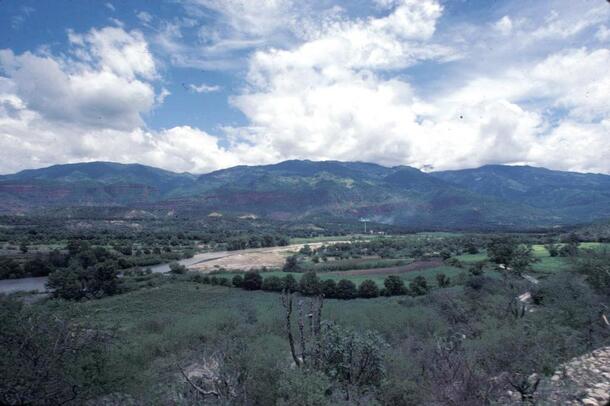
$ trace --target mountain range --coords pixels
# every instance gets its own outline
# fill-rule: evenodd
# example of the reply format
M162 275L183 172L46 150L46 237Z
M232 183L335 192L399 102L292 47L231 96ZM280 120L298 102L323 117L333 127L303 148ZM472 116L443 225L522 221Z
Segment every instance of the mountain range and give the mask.
M138 164L122 164L107 162L95 162L59 165L0 176L0 212L6 214L39 213L49 209L87 207L117 207L155 215L174 213L196 216L219 215L254 216L279 220L327 219L353 221L365 218L375 222L422 228L532 228L580 224L610 217L610 175L558 171L527 166L486 165L480 168L426 173L407 166L386 167L372 163L354 162L291 160L272 165L238 166L201 175L177 173Z

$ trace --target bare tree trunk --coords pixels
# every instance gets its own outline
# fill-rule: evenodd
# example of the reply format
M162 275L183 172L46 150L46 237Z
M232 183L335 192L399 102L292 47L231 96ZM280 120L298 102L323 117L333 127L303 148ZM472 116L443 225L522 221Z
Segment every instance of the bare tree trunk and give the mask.
M292 334L291 323L292 307L292 303L293 299L292 294L284 290L281 296L282 303L285 310L286 318L285 316L287 335L288 339L292 356L296 366L300 366L301 362L296 354L294 342L294 338Z
M306 361L306 341L304 325L305 325L305 319L304 321L305 315L303 309L304 303L303 305L303 300L298 300L298 306L299 314L298 325L300 338L301 354L301 359L304 365Z
M323 301L323 296L319 295L316 299L316 310L314 313L312 310L313 330L313 334L315 342L315 348L314 353L315 359L314 361L317 368L320 365L321 361L321 324Z

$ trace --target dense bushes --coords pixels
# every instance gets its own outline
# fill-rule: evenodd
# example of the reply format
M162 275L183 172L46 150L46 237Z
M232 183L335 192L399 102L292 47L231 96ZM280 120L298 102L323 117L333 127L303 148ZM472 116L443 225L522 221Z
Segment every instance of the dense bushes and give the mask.
M67 269L58 270L49 275L47 285L53 292L53 296L69 300L76 300L98 298L115 294L119 292L119 283L118 274L115 264L107 262L90 267L86 269L80 266L75 264Z
M110 377L106 342L109 337L81 322L76 323L50 312L15 301L0 296L0 346L3 352L0 361L0 404L7 405L25 404L38 405L83 404L109 389ZM117 371L113 371L116 380Z

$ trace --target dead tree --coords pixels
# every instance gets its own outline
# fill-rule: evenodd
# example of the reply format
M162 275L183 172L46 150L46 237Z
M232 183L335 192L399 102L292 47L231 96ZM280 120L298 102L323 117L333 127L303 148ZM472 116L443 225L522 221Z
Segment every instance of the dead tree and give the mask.
M301 361L297 355L294 342L294 338L292 332L292 325L291 318L293 307L293 294L288 292L284 290L281 296L282 304L285 310L285 321L287 336L289 343L292 357L296 365L299 366L301 365Z
M292 357L295 363L299 367L307 364L318 365L321 352L320 348L321 342L321 318L323 303L323 297L319 296L310 299L309 308L309 312L305 311L306 306L303 298L298 300L298 316L297 325L299 333L299 339L298 352L292 329L292 318L294 294L283 290L281 297L282 304L285 311L285 320L286 332L290 347Z

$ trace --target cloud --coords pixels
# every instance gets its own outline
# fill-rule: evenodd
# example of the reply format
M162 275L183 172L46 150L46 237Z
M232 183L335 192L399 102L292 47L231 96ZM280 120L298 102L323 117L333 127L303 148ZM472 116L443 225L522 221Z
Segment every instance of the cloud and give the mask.
M601 25L595 34L595 37L598 41L603 42L610 40L610 29L608 29L606 25Z
M141 11L137 13L136 16L141 22L145 24L149 24L152 22L153 18L153 16L149 13L145 11Z
M84 35L69 33L70 40L74 47L74 58L63 57L27 52L17 55L10 50L0 50L0 68L9 80L13 92L30 110L46 120L75 124L87 127L108 128L127 130L142 126L144 122L141 116L153 107L155 99L155 89L147 80L155 77L156 71L153 59L139 33L135 32L128 33L120 28L108 27L101 30L92 30Z
M389 13L381 17L340 21L322 29L308 41L291 49L257 51L251 58L246 92L232 98L232 103L244 113L251 123L247 127L226 129L232 139L250 143L261 159L277 160L291 158L360 160L392 165L406 164L422 168L449 169L480 166L489 163L529 163L570 170L610 172L607 156L610 146L607 128L610 117L610 62L608 49L562 48L546 36L554 30L567 29L566 13L550 12L545 33L521 15L503 17L496 24L500 32L480 34L482 27L472 33L474 47L470 49L458 40L438 45L439 38L447 39L446 35L435 35L442 8L436 1L386 1L378 3ZM429 60L437 65L454 60L463 71L435 92L421 92L408 76L393 73ZM531 60L515 59L515 47L499 46L487 62L490 67L480 67L476 58L481 58L477 35L488 45L498 34L505 35L516 29L519 36L531 38L527 46ZM599 25L599 17L586 13L577 25L564 32L563 36L578 36Z
M210 93L217 92L221 90L221 87L217 85L208 85L203 83L199 85L191 84L188 85L188 89L189 89L197 93Z
M147 38L140 32L112 26L69 35L70 48L64 53L0 51L0 172L58 163L100 159L124 162L140 162L173 170L202 172L238 164L261 164L294 158L356 160L440 170L473 167L490 163L525 163L560 169L610 173L610 70L610 49L605 41L610 8L587 2L555 2L553 11L539 5L505 7L488 20L447 25L443 3L436 0L375 0L365 15L351 12L347 3L322 2L320 18L316 19L309 3L288 1L192 0L186 3L189 17L159 22L159 32ZM163 70L150 48L175 66L195 66L205 69L246 68L240 91L230 97L230 103L244 114L248 124L236 127L219 122L221 137L185 124L161 130L147 129L145 119L169 94ZM195 84L183 85L197 94L221 90L219 85Z
M92 30L84 34L68 33L72 49L71 55L36 54L29 52L17 54L10 50L0 50L0 149L3 158L0 162L0 172L4 173L59 163L100 160L123 162L137 162L175 170L203 172L240 163L236 155L220 145L220 140L204 131L186 125L155 131L146 129L143 116L163 102L170 92L163 87L157 94L153 88L159 77L154 60L142 35L138 31L127 32L115 26ZM203 84L201 90L208 89Z

